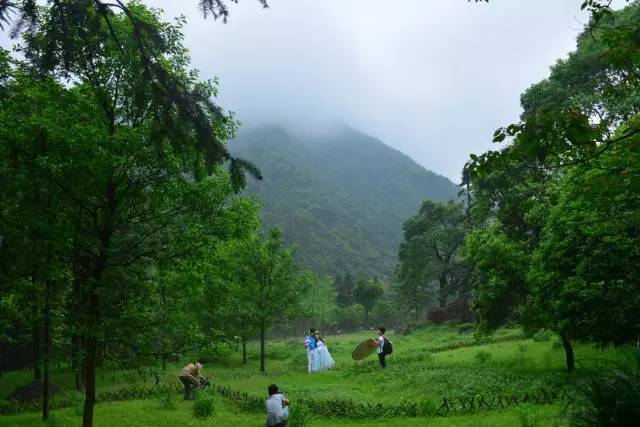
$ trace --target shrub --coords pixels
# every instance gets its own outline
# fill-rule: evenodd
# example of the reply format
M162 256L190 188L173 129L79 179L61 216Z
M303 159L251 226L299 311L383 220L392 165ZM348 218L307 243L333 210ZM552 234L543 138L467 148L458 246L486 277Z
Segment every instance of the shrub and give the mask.
M61 427L62 425L57 419L55 415L51 413L50 413L48 418L46 422L46 427Z
M441 324L448 320L447 312L444 308L438 307L432 307L434 308L430 309L427 315L428 320L434 323L435 324Z
M83 403L79 403L74 406L74 414L79 417L83 417L84 415L84 405Z
M483 350L479 350L474 357L480 364L486 364L490 361L492 356L490 352Z
M290 413L289 416L289 421L287 425L290 427L302 427L307 426L311 418L311 411L307 407L300 405L294 405L289 408Z
M445 308L446 316L448 320L452 320L463 321L467 322L473 318L472 313L470 309L469 300L464 298L460 298L448 304Z
M159 405L161 409L170 410L176 410L177 406L174 398L174 394L167 390L160 392L159 403Z
M214 399L210 396L199 396L197 400L193 404L193 413L194 417L199 418L206 418L212 415L214 410Z
M621 371L613 371L597 378L593 378L580 387L581 398L575 399L570 412L573 424L577 426L635 426L640 425L640 372L629 373Z
M421 416L432 416L438 414L438 407L436 403L432 400L427 398L424 398L418 402L418 414Z
M538 415L532 411L531 407L527 405L522 405L517 411L518 422L519 427L536 427L540 425L540 420Z
M475 325L471 323L464 323L459 326L459 333L461 334L465 334L473 332L475 329Z
M545 342L550 341L554 334L551 331L542 329L544 330L537 331L532 337L534 341L539 342Z

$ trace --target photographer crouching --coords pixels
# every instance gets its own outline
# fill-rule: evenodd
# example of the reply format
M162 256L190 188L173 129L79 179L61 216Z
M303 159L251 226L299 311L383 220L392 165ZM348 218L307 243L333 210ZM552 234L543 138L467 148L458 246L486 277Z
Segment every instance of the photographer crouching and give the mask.
M197 362L186 365L181 371L179 378L184 386L184 400L195 400L195 391L209 384L208 380L203 375L203 360L199 359Z

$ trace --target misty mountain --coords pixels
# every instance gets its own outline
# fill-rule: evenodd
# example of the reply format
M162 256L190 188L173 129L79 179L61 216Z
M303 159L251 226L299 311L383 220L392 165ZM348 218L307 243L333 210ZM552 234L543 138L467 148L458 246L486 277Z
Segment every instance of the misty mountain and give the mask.
M269 126L242 132L229 146L235 155L254 162L262 171L265 180L249 182L248 194L257 195L263 202L263 219L266 226L275 225L283 227L287 242L296 246L298 260L319 274L343 274L348 271L356 277L363 275L391 278L394 272L398 248L402 235L402 225L409 215L415 214L423 200L445 201L457 197L458 187L448 179L424 169L407 156L372 137L345 126L340 126L322 133L299 133L277 126Z

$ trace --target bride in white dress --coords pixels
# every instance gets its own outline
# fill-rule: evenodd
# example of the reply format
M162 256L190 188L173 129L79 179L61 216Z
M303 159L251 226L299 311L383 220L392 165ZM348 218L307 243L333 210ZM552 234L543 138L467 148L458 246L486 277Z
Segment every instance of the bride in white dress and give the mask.
M329 350L319 332L316 332L316 348L314 360L312 368L312 372L317 372L326 370L330 369L334 367L334 361L331 356Z

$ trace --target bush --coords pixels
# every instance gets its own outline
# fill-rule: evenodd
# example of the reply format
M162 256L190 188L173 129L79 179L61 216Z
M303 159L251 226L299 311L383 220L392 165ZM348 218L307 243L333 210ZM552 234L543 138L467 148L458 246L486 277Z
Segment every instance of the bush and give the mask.
M539 416L534 412L533 412L531 407L526 405L522 405L517 411L518 422L519 427L536 427L541 425Z
M54 414L50 413L46 423L46 427L62 427L62 425L61 423L57 421L57 419Z
M427 398L424 398L418 402L418 414L421 416L432 416L438 414L438 407L436 403L432 400Z
M479 350L474 357L480 364L486 364L490 361L492 356L490 352L483 350Z
M79 403L74 406L74 414L79 417L83 417L84 415L84 403Z
M435 324L441 324L447 321L448 319L447 312L444 308L438 307L432 307L434 308L430 309L427 315L428 320Z
M533 333L532 339L537 342L545 342L550 341L554 334L551 331L543 329L538 331L534 334Z
M159 405L161 409L170 410L176 410L177 406L174 398L174 394L168 391L164 391L160 392Z
M460 298L448 304L445 308L446 316L448 320L455 320L460 321L467 322L473 318L472 313L470 309L469 300L464 298Z
M289 416L289 421L287 425L290 427L302 427L307 426L311 418L311 411L304 406L300 405L294 405L289 408L290 413Z
M210 396L199 396L197 400L193 404L193 413L194 417L199 418L207 418L213 414L214 410L214 399Z
M581 398L574 400L570 413L574 426L640 426L640 372L629 373L621 371L615 371L587 381L580 389Z
M473 332L475 329L475 325L471 323L464 323L459 326L459 333L462 334L467 334Z

